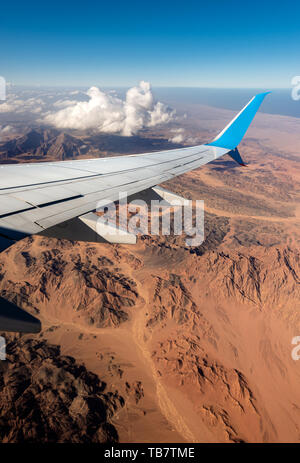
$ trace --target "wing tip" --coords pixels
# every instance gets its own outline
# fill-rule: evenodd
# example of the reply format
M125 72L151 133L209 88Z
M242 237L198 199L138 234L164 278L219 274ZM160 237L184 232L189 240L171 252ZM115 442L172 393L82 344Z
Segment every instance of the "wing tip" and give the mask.
M217 146L222 148L226 148L230 150L234 150L238 146L249 127L252 121L264 99L271 91L265 91L267 92L262 92L255 95L251 99L247 104L235 117L217 136L213 141L206 144L212 146Z

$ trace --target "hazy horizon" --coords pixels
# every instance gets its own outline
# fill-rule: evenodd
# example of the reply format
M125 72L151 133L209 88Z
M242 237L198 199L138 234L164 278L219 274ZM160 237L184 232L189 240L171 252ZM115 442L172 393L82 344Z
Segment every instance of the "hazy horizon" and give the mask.
M260 110L262 113L275 114L300 118L300 102L292 99L290 88L271 88L247 87L243 88L207 87L191 87L155 86L151 85L153 96L156 101L160 101L171 106L175 109L177 105L183 106L193 104L205 105L210 106L237 111L241 109L255 94L264 91L271 91L271 93L265 101ZM39 93L42 95L48 91L61 93L76 90L84 95L93 86L105 92L113 92L122 99L124 99L129 88L133 88L125 85L119 86L103 86L95 84L88 86L55 86L13 85L9 84L7 90L7 94L8 98L14 91Z

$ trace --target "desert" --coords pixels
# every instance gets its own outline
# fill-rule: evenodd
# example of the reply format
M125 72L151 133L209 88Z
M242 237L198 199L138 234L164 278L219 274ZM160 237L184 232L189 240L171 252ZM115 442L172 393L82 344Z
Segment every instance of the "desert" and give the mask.
M239 149L248 167L239 166L227 155L201 168L161 185L185 198L205 200L205 240L200 246L188 247L181 236L139 236L136 245L126 245L77 242L37 236L27 237L0 254L0 296L13 302L42 321L41 334L4 334L7 340L7 362L0 362L0 442L300 442L300 420L299 363L292 358L292 338L300 334L299 299L299 194L299 165L300 122L297 118L259 113ZM69 159L126 154L134 152L152 151L180 146L183 142L170 141L171 130L177 129L176 122L172 125L150 128L135 137L83 134L75 131L39 128L8 137L0 144L0 158L3 163ZM232 111L195 104L183 105L180 110L189 115L181 124L188 137L204 142L212 137L235 115Z

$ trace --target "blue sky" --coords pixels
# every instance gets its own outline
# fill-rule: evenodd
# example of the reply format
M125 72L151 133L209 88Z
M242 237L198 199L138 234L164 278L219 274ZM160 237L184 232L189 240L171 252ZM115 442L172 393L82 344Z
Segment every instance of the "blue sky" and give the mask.
M300 74L300 29L299 25L300 5L293 1L280 2L280 6L274 2L264 0L247 2L225 0L205 1L178 0L144 1L104 1L92 2L88 0L80 3L54 0L46 3L40 1L6 2L1 4L0 47L0 72L7 80L17 84L84 86L96 85L105 86L131 86L142 80L150 81L153 86L252 87L268 88L289 87L292 76Z

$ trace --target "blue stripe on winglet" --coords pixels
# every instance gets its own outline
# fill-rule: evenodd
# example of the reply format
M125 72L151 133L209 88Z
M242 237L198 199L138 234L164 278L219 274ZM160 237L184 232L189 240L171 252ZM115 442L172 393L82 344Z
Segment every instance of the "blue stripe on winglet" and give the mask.
M232 150L240 143L248 128L260 106L266 95L272 92L265 92L257 95L253 97L250 101L232 121L228 125L212 142L206 145L215 146L225 148Z

